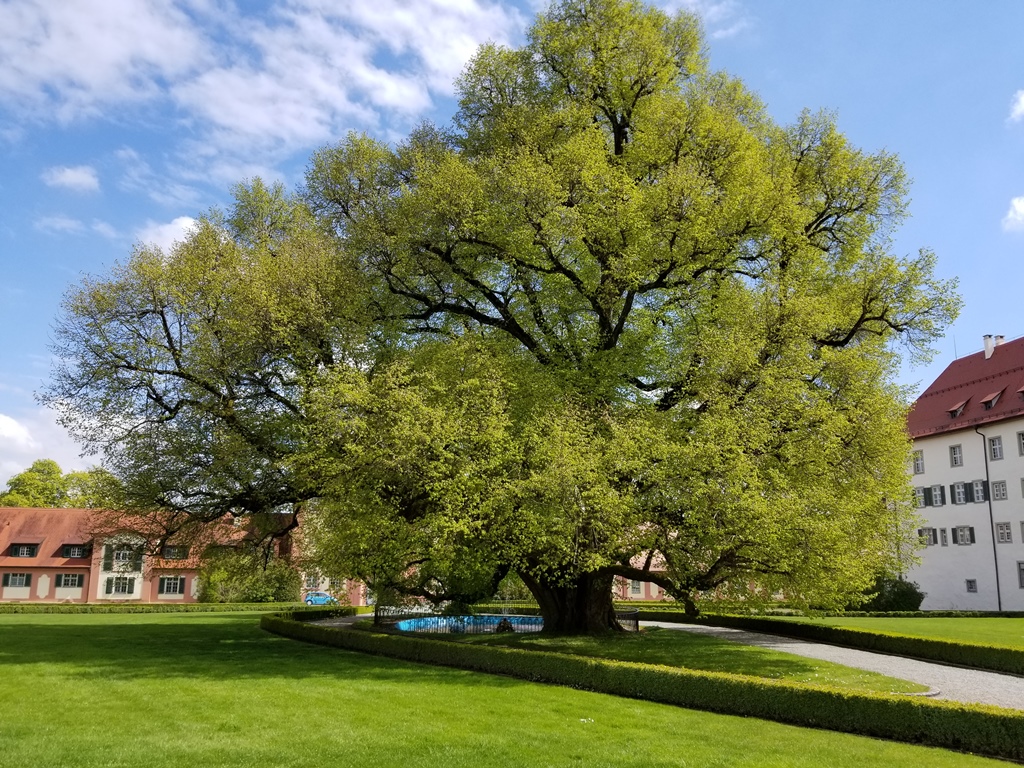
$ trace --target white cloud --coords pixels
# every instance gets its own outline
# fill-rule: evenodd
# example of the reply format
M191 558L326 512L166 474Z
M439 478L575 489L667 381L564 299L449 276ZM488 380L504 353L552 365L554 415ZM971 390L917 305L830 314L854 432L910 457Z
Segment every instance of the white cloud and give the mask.
M183 77L211 60L209 45L194 20L181 8L172 3L144 3L133 0L65 0L59 4L44 0L10 0L0 5L0 102L7 102L40 120L55 116L61 123L101 113L105 107L146 100L161 92L165 80Z
M106 222L98 219L94 219L91 225L91 229L98 234L109 239L115 239L120 235L113 226Z
M80 449L63 428L56 423L54 412L44 408L32 408L20 414L18 418L0 413L0 489L10 477L25 470L37 459L48 458L55 460L65 472L88 467L91 463L79 457Z
M1010 203L1010 207L1007 213L1002 220L1002 226L1005 231L1024 231L1024 196L1012 198Z
M751 27L752 23L742 6L735 0L671 0L666 5L666 10L672 12L682 9L695 13L702 19L708 36L712 39L723 39L736 36Z
M198 191L194 187L177 182L170 181L156 173L141 155L131 147L123 147L115 152L115 157L121 162L123 169L118 185L123 190L142 193L158 203L170 207L194 207L199 199ZM238 181L236 176L232 181Z
M1014 94L1009 121L1018 121L1024 119L1024 90L1019 90Z
M34 227L39 230L52 233L79 234L85 230L84 224L79 220L62 215L55 215L38 218L34 223Z
M196 226L196 220L187 216L181 216L167 223L160 223L149 221L141 228L135 234L137 240L148 245L155 245L165 252L169 252L175 243L183 240Z
M41 177L44 183L52 187L60 187L79 192L99 191L100 186L97 172L90 166L83 165L70 167L66 166L55 166L44 171Z

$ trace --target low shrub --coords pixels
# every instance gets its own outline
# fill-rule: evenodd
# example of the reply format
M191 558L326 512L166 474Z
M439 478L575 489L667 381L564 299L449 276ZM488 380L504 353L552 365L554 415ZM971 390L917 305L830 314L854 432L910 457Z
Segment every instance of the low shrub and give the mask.
M260 624L265 630L295 639L412 661L461 668L721 713L750 716L802 726L822 728L967 751L1016 760L1024 760L1024 712L979 705L967 705L915 697L860 693L724 673L705 672L540 651L495 647L332 627L308 623L309 614L264 614Z
M292 603L269 604L265 603L208 604L202 603L178 604L130 604L126 603L104 604L18 603L0 604L0 614L108 614L202 612L218 612L249 611L258 612L279 611L283 608L293 608L301 610Z

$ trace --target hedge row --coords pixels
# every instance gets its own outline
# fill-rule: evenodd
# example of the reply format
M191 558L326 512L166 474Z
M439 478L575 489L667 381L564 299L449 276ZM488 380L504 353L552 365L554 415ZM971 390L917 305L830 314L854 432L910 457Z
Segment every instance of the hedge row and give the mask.
M1019 675L1024 674L1024 650L1005 646L966 643L909 636L877 631L838 627L802 621L792 621L772 618L734 615L705 615L696 620L682 612L659 611L640 611L640 621L661 621L683 623L697 623L755 631L902 656Z
M132 604L124 603L112 604L6 603L0 605L0 614L108 614L202 612L279 611L283 608L292 608L296 606L291 603L202 603L180 604Z
M959 704L916 697L860 693L724 673L706 672L537 651L494 647L322 626L308 623L309 614L264 614L260 625L267 631L299 640L412 661L484 672L726 714L757 717L780 722L935 746L1024 761L1024 712L987 706Z
M813 616L820 617L895 618L1024 618L1024 611L965 611L949 610L868 612L870 611L829 611L815 612ZM615 601L616 609L620 610L631 607L644 611L650 611L680 613L680 605L673 601ZM742 614L742 607L731 608L719 608L719 612L701 614L710 616L719 615L756 615L769 617L773 614L782 615L803 616L804 614L795 609L770 609L759 614ZM726 613L734 609L735 613Z

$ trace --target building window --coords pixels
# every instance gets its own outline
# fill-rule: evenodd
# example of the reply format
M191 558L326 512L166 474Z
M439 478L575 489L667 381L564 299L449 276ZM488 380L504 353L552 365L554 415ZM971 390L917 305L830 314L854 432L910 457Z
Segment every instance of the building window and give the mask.
M987 500L986 485L986 481L982 480L975 480L972 484L972 494L974 502L982 502Z
M930 487L931 495L930 501L932 506L943 506L945 502L944 486L940 485L935 485Z
M62 557L69 559L82 559L88 557L89 553L88 547L81 545L64 545L62 548Z
M84 584L84 574L57 574L55 581L55 586L58 588L81 588Z
M343 580L339 578L331 578L329 581L329 589L334 595L340 594L343 590Z
M10 548L10 556L14 557L31 558L35 557L38 549L38 545L32 544L13 544Z
M319 574L314 574L305 576L305 591L316 590L319 588L321 580Z
M952 500L954 504L965 504L967 500L967 491L963 482L953 483L952 490Z
M988 439L989 446L990 458L993 460L1001 460L1003 457L1003 449L1001 437L997 436Z
M948 546L948 536L946 528L941 528L939 532L940 532L940 536L941 546Z
M915 497L915 504L916 508L923 508L925 505L925 489L921 487L917 487L914 489ZM1022 486L1024 486L1024 479L1022 479Z
M1024 456L1024 432L1017 432L1017 438L1019 455Z
M135 578L119 576L120 577L109 577L106 579L105 594L122 595L130 595L134 593Z
M977 585L977 579L965 579L966 591L969 593L977 593L978 590Z
M976 541L974 528L970 526L958 526L951 529L952 537L952 543L958 545L967 545L974 544Z
M915 450L913 453L913 474L923 474L925 470L924 467L923 450ZM1024 455L1024 449L1022 449L1022 455ZM1024 433L1020 434L1024 436ZM1024 445L1023 441L1021 445Z
M996 529L997 543L1012 543L1012 535L1011 524L1008 522L1002 522L995 525Z
M993 500L1005 500L1008 498L1008 494L1006 481L992 481L992 496Z
M185 559L188 557L189 550L187 547L178 545L164 545L161 552L162 558L170 560Z
M164 595L183 595L185 592L185 577L173 576L164 576L159 578L158 593Z
M2 587L31 587L31 574L23 573L4 573L2 580Z
M1018 576L1019 584L1020 588L1024 589L1024 562L1019 561L1017 564L1018 566Z
M931 546L937 544L938 540L937 529L930 527L926 527L924 528L918 529L918 535L924 545Z
M122 544L105 546L103 560L103 571L141 571L142 567L143 552L141 548L135 548Z
M961 445L957 444L949 447L950 457L950 465L954 467L963 466L963 454Z
M638 580L630 580L630 593L633 595L637 595L641 594L641 582Z

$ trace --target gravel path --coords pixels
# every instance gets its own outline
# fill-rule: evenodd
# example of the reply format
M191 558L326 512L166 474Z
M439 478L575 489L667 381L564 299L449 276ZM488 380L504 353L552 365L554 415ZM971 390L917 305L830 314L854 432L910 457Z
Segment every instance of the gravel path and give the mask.
M709 635L732 641L837 663L927 685L937 691L936 698L969 703L980 703L1024 710L1024 677L958 667L766 634L721 627L660 622L641 622L641 626L654 626Z

